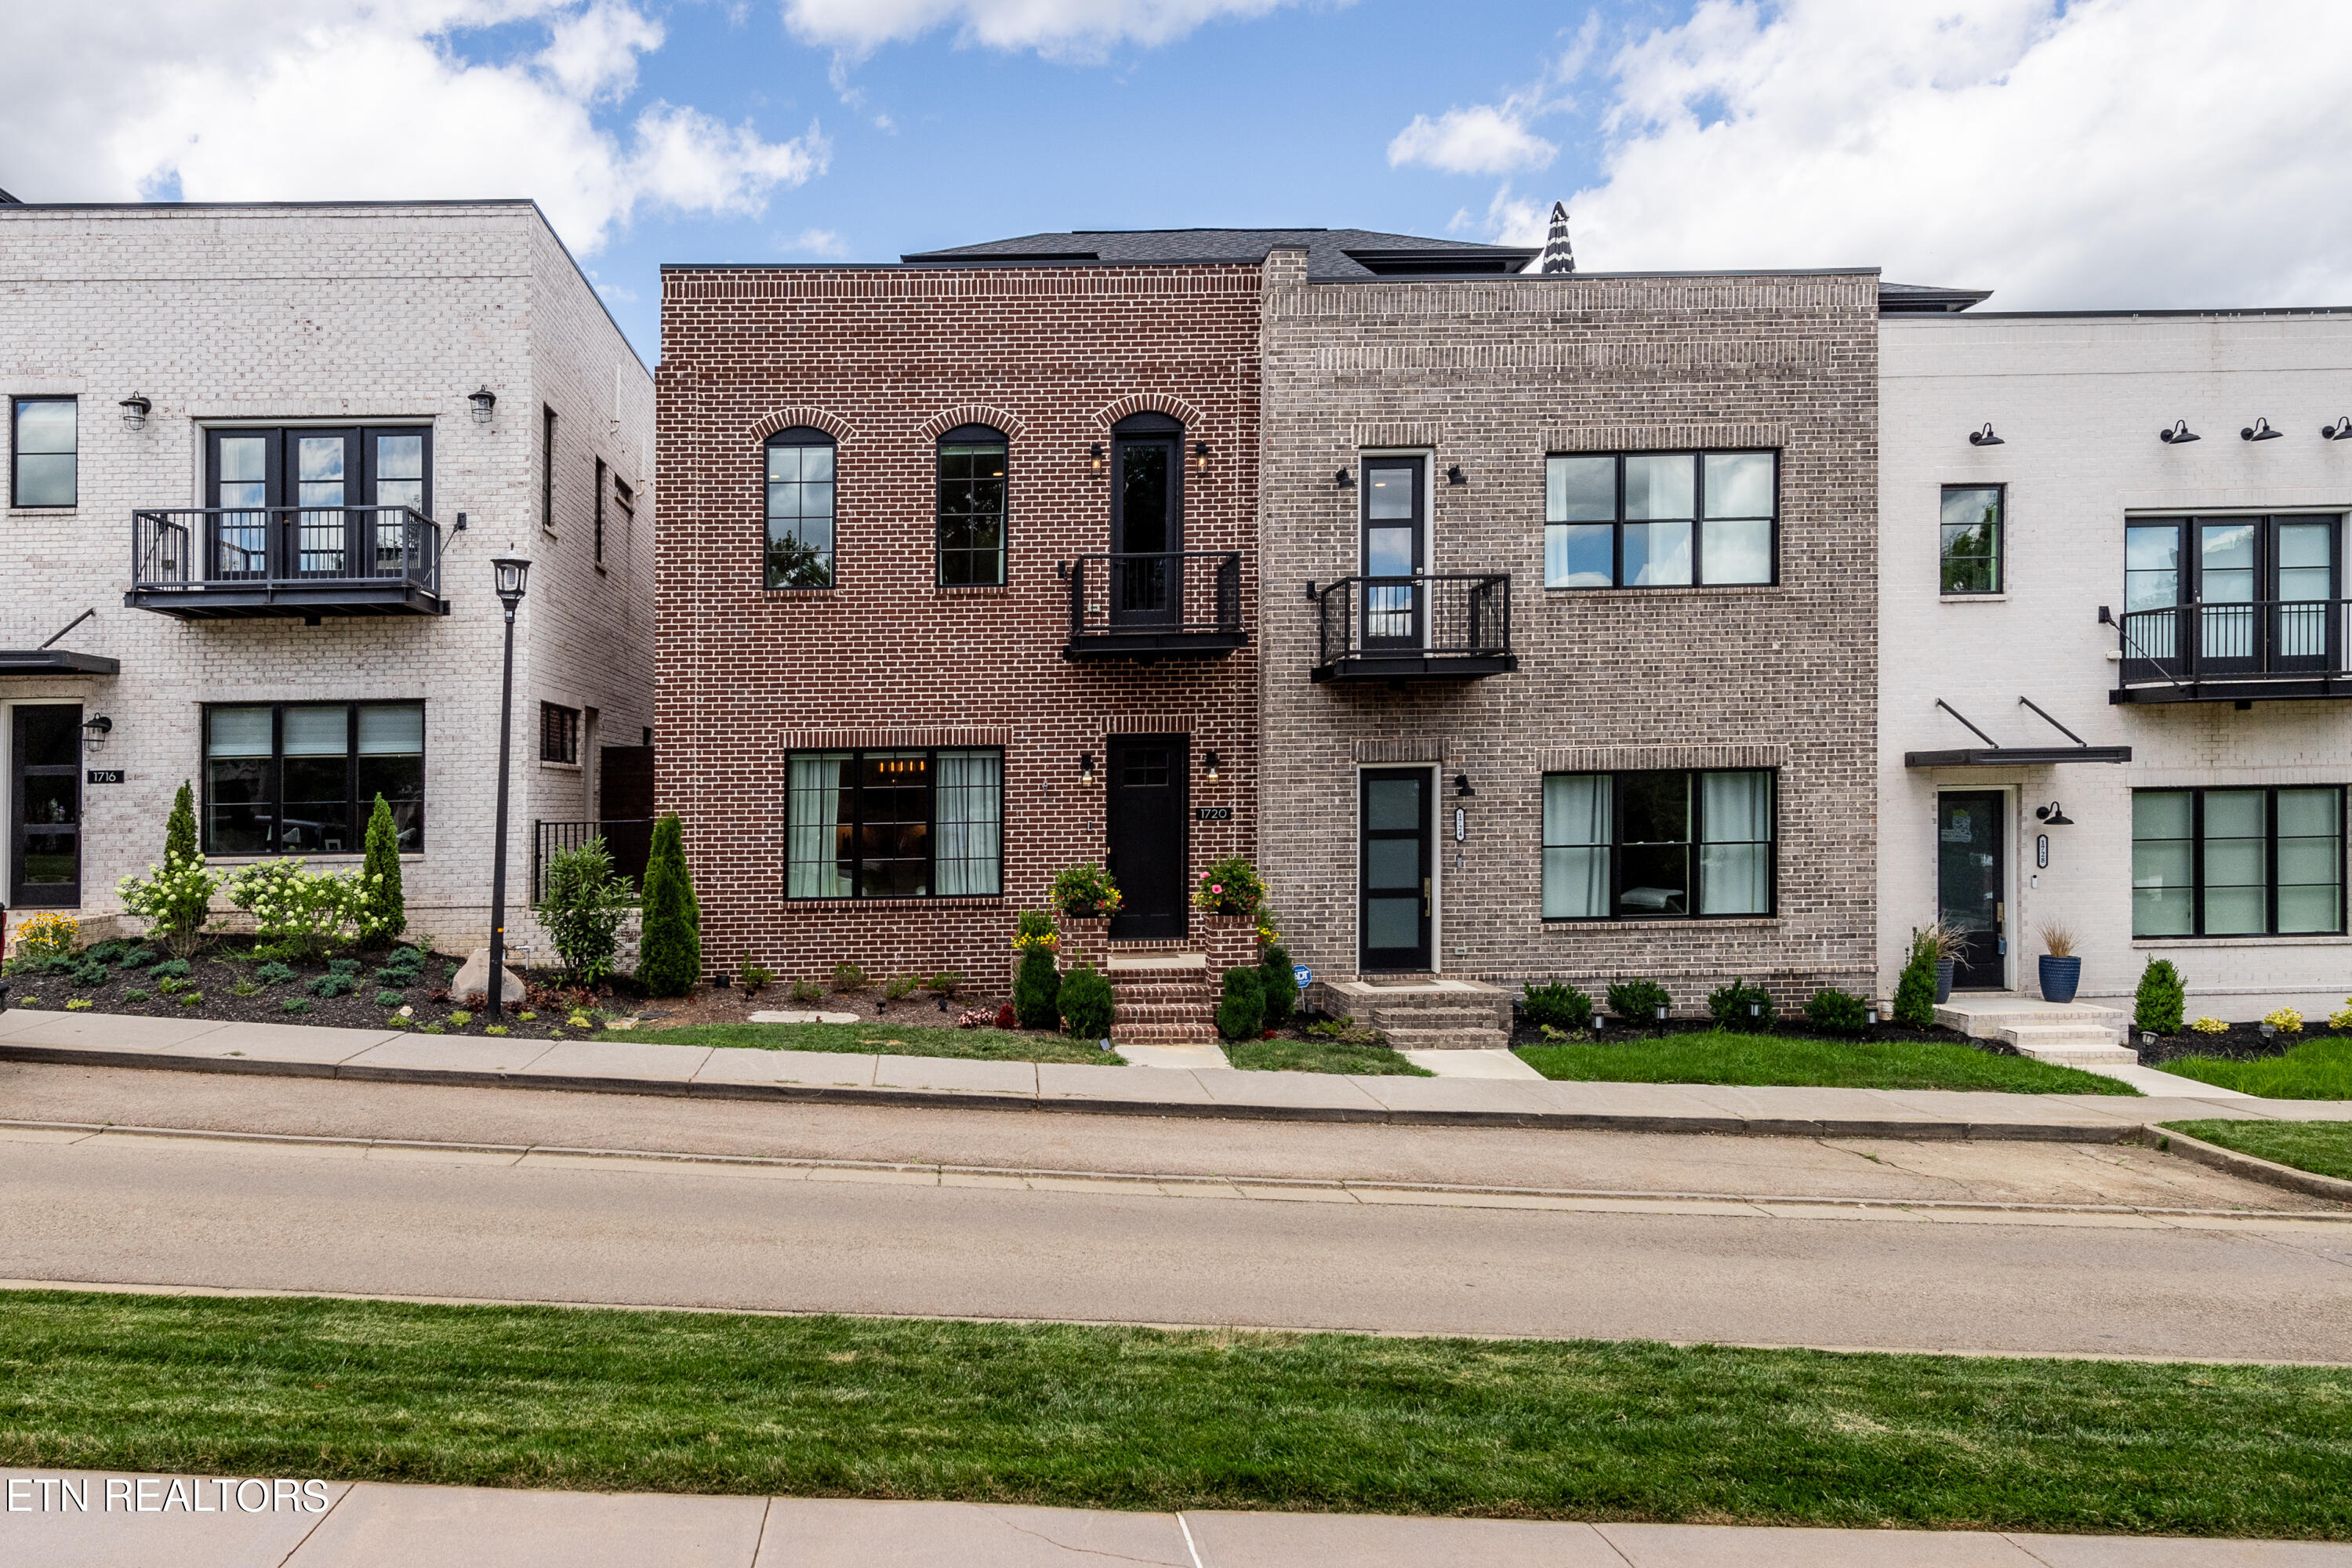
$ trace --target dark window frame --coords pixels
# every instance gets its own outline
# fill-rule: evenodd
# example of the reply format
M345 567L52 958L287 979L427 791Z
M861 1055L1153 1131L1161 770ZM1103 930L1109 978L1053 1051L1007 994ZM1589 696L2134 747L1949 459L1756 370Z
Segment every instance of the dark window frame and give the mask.
M1544 510L1548 514L1549 463L1554 459L1614 459L1614 516L1612 520L1586 519L1553 521L1545 516L1545 554L1549 555L1549 530L1553 527L1607 526L1612 529L1612 582L1606 584L1555 584L1549 580L1548 563L1543 574L1545 590L1562 593L1649 592L1711 587L1780 587L1785 450L1780 447L1724 446L1606 451L1548 451L1544 454L1546 494ZM1694 467L1691 548L1691 582L1676 584L1630 584L1625 581L1625 528L1685 519L1629 519L1624 516L1627 458L1688 457ZM1761 583L1708 583L1705 576L1705 538L1706 522L1752 521L1753 516L1711 519L1706 518L1706 457L1766 455L1773 460L1771 512L1769 517L1769 576Z
M762 591L776 593L819 593L831 591L838 585L841 457L837 437L816 426L798 426L776 431L761 441L759 474ZM830 543L819 555L825 578L821 584L778 581L778 563L772 553L773 537L771 531L776 520L769 513L769 452L782 447L829 448L833 456L833 504L828 521Z
M9 510L19 510L66 511L79 510L79 395L12 395L9 400ZM63 403L74 405L74 445L72 452L73 499L64 502L26 503L20 500L20 461L23 457L56 454L26 454L19 451L20 411L27 404Z
M927 902L1003 899L1004 895L1006 850L1005 816L1010 791L1004 746L886 747L799 748L785 753L783 899L789 903L911 900ZM991 892L940 894L935 890L920 894L850 892L802 895L792 894L792 788L790 781L793 762L799 757L847 756L856 777L861 778L868 757L920 754L926 758L926 887L938 889L940 826L938 806L940 759L945 754L993 754L997 759L997 806L998 843L996 887ZM851 828L853 889L863 883L864 858L859 844L863 817L858 816L845 824ZM863 784L852 787L853 797L863 796Z
M1538 795L1538 907L1542 910L1542 855L1552 847L1584 847L1580 845L1553 845L1544 837L1541 821L1543 782L1551 777L1604 776L1611 780L1608 913L1596 916L1539 916L1542 923L1553 925L1600 925L1653 921L1696 921L1779 919L1778 903L1782 794L1780 768L1623 769L1559 769L1539 773ZM1710 841L1704 837L1704 794L1696 782L1709 773L1763 773L1769 778L1770 827L1766 861L1767 893L1764 910L1707 914L1698 910L1702 901L1700 849ZM1677 774L1689 781L1688 837L1680 841L1688 858L1687 913L1623 910L1626 792L1622 780L1656 773ZM1727 843L1751 843L1756 840L1723 840Z
M427 714L430 704L419 699L376 699L343 702L296 700L207 702L201 705L199 733L199 837L202 853L210 858L256 860L321 854L359 858L363 852L365 828L373 809L373 794L365 803L358 800L357 778L362 754L359 751L359 711L370 708L412 708ZM284 814L285 716L289 709L331 709L340 706L346 710L345 793L350 799L346 839L354 847L341 851L286 849L279 843ZM267 708L271 710L271 752L268 763L269 785L265 805L272 811L269 847L257 850L220 850L213 841L211 726L215 710ZM427 728L420 721L418 761L420 772L415 843L400 846L401 855L422 854L426 847L427 798L424 773L429 752Z
M2132 790L2133 800L2142 795L2185 795L2190 797L2191 931L2186 932L2145 932L2138 929L2135 897L2130 939L2136 942L2260 941L2352 934L2347 929L2347 908L2352 906L2346 865L2347 798L2352 798L2352 790L2341 784L2171 786ZM2333 931L2279 931L2279 833L2278 795L2283 791L2326 789L2336 795L2336 923ZM2211 933L2207 932L2206 796L2210 794L2259 793L2263 796L2264 930L2253 932L2237 931ZM2135 826L2132 841L2135 854L2141 840Z
M605 498L608 467L602 456L594 458L593 536L593 563L600 571L604 566L606 517L605 510Z
M543 531L552 534L556 531L554 502L555 493L555 459L558 415L551 405L542 405L541 522Z
M579 765L582 710L543 700L541 704L541 727L540 761L546 763Z
M1939 597L1979 597L2003 595L2006 591L2006 572L2009 565L2006 482L1989 484L1945 484L1939 488L1937 521L1938 534L1937 572ZM1949 526L1942 521L1943 500L1955 492L1988 491L1995 494L1995 515L1991 529L1991 585L1984 588L1956 588L1951 586L1948 574L1952 560L1945 530Z
M943 433L934 444L935 586L946 588L1001 588L1009 584L1011 492L1010 437L996 427L971 423ZM951 551L945 539L949 520L944 506L944 492L948 479L945 468L950 447L991 447L1001 448L1003 463L1002 506L996 515L999 542L993 552L997 574L992 581L951 580L948 563L950 553L977 560L990 553L977 547L958 546Z

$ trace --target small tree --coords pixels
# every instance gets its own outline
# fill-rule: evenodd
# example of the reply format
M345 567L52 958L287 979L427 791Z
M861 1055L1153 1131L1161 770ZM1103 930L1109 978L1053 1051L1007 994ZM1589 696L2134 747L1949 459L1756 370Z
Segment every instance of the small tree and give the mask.
M1286 1027L1295 1016L1298 992L1294 967L1286 947L1277 942L1263 949L1260 965L1261 985L1265 1005L1265 1026L1278 1028Z
M606 841L599 836L574 848L559 851L551 858L547 871L545 898L533 910L572 977L579 984L593 984L611 974L618 929L626 918L632 890L627 879L614 875Z
M1906 1026L1924 1029L1933 1026L1937 963L1941 951L1934 932L1914 931L1911 953L1899 977L1893 1007L1893 1020Z
M1061 979L1057 1000L1061 1019L1068 1035L1080 1039L1107 1039L1113 1021L1113 994L1108 978L1083 962Z
M191 782L184 780L177 792L167 820L164 858L167 865L176 858L191 861L200 859L200 854Z
M646 874L637 980L651 995L683 996L701 974L699 913L682 844L682 824L675 812L663 816L656 825Z
M1265 1026L1264 996L1259 969L1237 967L1223 972L1222 997L1215 1011L1216 1026L1223 1038L1236 1042L1260 1038Z
M2174 963L2162 958L2151 958L2137 985L2135 1001L2135 1028L2162 1036L2177 1035L2181 1031L2185 1001L2185 983Z
M375 798L364 837L364 856L357 889L354 918L358 941L364 947L386 946L406 931L398 830L386 798L380 792Z

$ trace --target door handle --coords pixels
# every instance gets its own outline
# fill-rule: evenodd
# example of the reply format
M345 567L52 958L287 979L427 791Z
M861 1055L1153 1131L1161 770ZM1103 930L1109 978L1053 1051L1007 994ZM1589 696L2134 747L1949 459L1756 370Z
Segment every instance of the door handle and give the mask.
M1431 911L1431 900L1432 879L1425 875L1422 879L1423 906L1423 915L1427 916Z

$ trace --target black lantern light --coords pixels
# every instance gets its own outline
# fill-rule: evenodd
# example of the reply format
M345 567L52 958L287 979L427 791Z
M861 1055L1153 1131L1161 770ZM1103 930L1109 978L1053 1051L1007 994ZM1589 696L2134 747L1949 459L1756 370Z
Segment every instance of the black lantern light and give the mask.
M2270 426L2266 417L2258 417L2252 426L2241 429L2242 439L2248 441L2265 441L2279 438L2283 433Z
M119 405L122 410L122 419L125 428L135 431L142 429L153 405L142 395L135 392L131 396L121 401Z
M485 1013L494 1019L500 1015L504 999L505 913L511 743L511 694L515 612L525 594L530 561L518 555L493 557L494 586L504 610L504 646L490 928Z
M1101 443L1093 443L1088 449L1088 457L1091 468L1097 473L1103 469L1105 459L1105 448Z
M1206 752L1204 760L1204 778L1207 782L1213 783L1220 781L1221 761L1218 752L1212 750Z
M1969 433L1968 439L1971 447L1989 447L2005 444L2004 440L1994 433L1992 426L1989 421L1979 430Z
M2159 441L2168 445L2184 444L2198 441L2200 437L2188 429L2184 419L2177 419L2174 426L2159 432Z
M528 558L514 556L499 556L493 559L496 594L507 609L508 619L511 621L513 610L525 595L528 574L531 563Z
M1082 784L1093 784L1096 781L1096 769L1095 757L1091 752L1082 752L1078 763L1079 781Z
M496 395L489 391L486 384L468 395L468 400L472 405L475 423L487 425L491 422L494 407L497 400Z
M103 746L113 727L111 718L102 714L89 718L83 723L85 751L95 752Z
M1450 465L1446 471L1446 479L1448 484L1454 486L1466 485L1467 479L1465 473L1459 465Z
M2048 805L2036 808L2035 815L2038 819L2051 826L2074 826L2074 821L2063 814L2061 803L2053 801Z
M1354 482L1351 472L1344 467L1335 471L1333 482L1337 488L1343 489L1353 488Z
M1206 472L1211 449L1209 444L1204 441L1195 441L1192 449L1194 468L1197 472Z
M1454 784L1455 797L1461 799L1475 798L1475 791L1465 773L1457 773Z
M2352 416L2343 416L2332 424L2322 427L2321 432L2323 438L2330 440L2352 440Z

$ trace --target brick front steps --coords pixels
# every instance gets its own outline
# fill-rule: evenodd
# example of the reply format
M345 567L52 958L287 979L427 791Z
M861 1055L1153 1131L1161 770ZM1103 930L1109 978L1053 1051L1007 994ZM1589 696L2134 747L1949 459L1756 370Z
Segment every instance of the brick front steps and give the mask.
M1161 946L1112 944L1105 969L1114 992L1113 1041L1160 1044L1214 1044L1218 1038L1213 1017L1222 979L1212 979L1205 954Z

